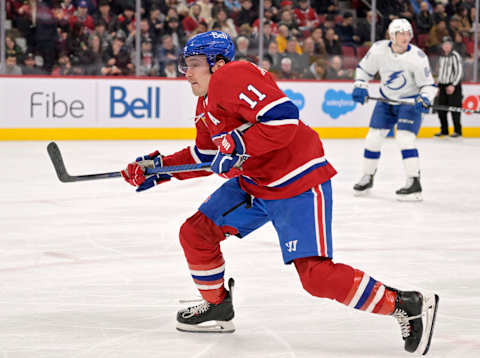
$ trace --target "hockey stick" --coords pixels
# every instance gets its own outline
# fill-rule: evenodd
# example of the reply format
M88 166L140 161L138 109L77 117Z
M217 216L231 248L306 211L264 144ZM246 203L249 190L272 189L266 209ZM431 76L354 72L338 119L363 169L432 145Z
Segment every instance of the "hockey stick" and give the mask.
M461 107L448 106L440 105L430 105L429 108L430 108L437 111L441 111L460 112L465 113L480 114L479 110L466 109ZM414 103L410 102L394 100L390 99L375 97L370 97L369 95L368 99L387 103L396 104L414 105Z
M50 142L47 147L47 151L51 160L59 180L64 183L82 181L115 178L121 177L120 171L94 174L80 175L70 175L67 171L58 145L54 142ZM146 175L162 173L175 173L186 172L210 169L211 163L206 161L205 163L170 166L166 166L157 168L147 168Z

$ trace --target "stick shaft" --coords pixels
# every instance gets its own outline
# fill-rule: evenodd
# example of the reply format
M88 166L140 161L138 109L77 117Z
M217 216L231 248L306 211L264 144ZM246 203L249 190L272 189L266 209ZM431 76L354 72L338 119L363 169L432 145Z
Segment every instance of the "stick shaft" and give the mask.
M439 105L431 105L430 108L439 111L461 112L464 113L476 113L476 114L480 113L480 111L476 110L467 109L460 107L449 106ZM376 97L368 97L369 100L373 100L388 103L395 104L399 104L414 105L414 103L404 101L394 100L384 98Z
M59 147L55 142L50 142L47 147L47 151L54 167L56 174L60 181L65 183L69 182L88 181L102 179L108 179L121 177L120 171L112 172L78 175L70 175L67 171ZM203 170L209 170L211 165L210 161L203 163L168 166L157 168L147 168L146 175L166 173L176 173Z

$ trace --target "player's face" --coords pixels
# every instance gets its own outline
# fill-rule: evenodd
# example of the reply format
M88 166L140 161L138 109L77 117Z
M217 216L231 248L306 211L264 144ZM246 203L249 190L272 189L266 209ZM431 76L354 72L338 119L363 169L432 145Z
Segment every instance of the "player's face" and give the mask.
M185 59L186 65L186 70L185 75L191 86L193 94L196 96L205 96L208 92L208 88L211 75L210 69L207 61L205 56L200 55L198 56L190 56Z
M403 31L401 32L397 32L395 35L395 44L400 53L406 51L410 42L411 37L410 36L410 32L408 31Z

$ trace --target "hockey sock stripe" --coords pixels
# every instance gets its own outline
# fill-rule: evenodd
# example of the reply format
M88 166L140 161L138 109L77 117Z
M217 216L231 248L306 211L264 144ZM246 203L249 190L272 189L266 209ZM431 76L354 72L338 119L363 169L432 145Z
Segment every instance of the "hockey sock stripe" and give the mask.
M206 264L196 264L188 263L190 271L197 271L195 270L201 271L212 270L217 268L225 264L225 262L222 255L220 254L219 256L210 262Z
M362 281L364 275L363 272L355 269L354 271L354 275L353 282L352 286L344 301L343 300L343 304L347 305L351 305L350 304L359 286Z
M359 298L357 304L353 307L356 309L360 309L364 304L367 300L371 293L374 286L376 282L374 279L366 275L364 275L368 277L368 281L364 289ZM362 286L360 285L359 289ZM361 291L356 291L359 292Z
M208 291L213 290L217 290L215 289L222 288L224 285L224 281L222 278L222 282L219 283L214 285L204 285L196 284L196 287L200 290Z
M383 297L385 292L385 288L384 285L377 282L380 285L378 289L375 293L374 299L372 301L366 309L366 312L372 312L374 308L382 298Z
M195 277L198 276L204 277L209 276L215 275L220 273L224 272L225 268L225 264L223 264L220 266L212 269L206 270L198 270L190 269L191 275Z
M414 157L416 158L419 157L418 150L416 149L405 149L401 151L402 157L404 159L406 159Z

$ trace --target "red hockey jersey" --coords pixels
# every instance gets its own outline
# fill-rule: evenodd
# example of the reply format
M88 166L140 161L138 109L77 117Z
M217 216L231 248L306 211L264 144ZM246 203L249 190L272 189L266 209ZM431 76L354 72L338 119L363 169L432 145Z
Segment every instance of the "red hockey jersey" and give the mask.
M316 185L328 180L337 173L325 158L322 143L316 132L299 120L298 109L280 89L270 73L248 62L239 61L225 64L213 74L210 81L207 98L199 98L196 113L196 125L197 133L195 146L184 150L164 158L165 165L211 161L218 148L214 143L218 138L235 129L241 132L246 148L246 152L250 157L244 162L239 180L243 189L252 195L264 199L283 199L297 195ZM208 174L205 172L193 172L174 175L180 179Z

